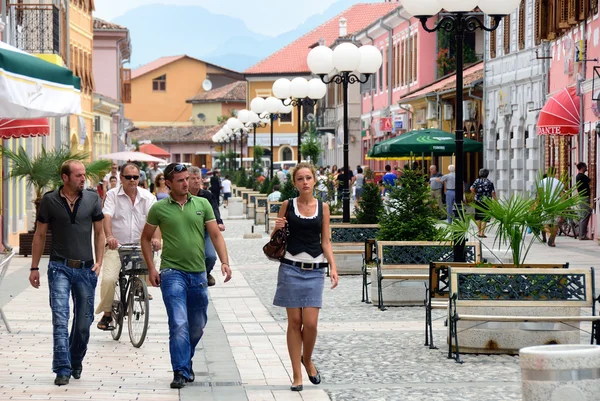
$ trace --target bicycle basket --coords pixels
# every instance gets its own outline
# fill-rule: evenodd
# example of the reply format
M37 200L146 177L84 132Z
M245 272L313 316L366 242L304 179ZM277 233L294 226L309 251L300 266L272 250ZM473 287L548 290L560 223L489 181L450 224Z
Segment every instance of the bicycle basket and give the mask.
M147 266L143 258L140 248L123 248L118 249L120 259L121 263L121 268L123 272L127 274L131 274L135 273L138 274L147 272Z

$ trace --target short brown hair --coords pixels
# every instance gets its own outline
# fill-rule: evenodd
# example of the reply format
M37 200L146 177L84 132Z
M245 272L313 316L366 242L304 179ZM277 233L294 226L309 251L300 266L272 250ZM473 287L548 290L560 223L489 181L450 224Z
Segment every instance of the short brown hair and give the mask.
M137 169L138 173L140 172L140 168L137 164L130 162L126 162L128 163L123 164L120 169L120 175L123 176L123 173L126 168L131 166Z
M64 174L70 177L71 171L71 165L74 163L78 163L82 165L84 165L83 164L80 160L70 159L62 163L60 170L61 178L63 174Z

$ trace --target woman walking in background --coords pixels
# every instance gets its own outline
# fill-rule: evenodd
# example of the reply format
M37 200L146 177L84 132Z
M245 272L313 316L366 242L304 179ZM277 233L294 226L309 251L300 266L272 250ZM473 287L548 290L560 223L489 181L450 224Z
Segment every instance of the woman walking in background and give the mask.
M169 189L166 184L165 182L165 178L163 173L159 173L156 177L155 179L154 186L154 192L153 192L157 199L157 200L161 200L168 197L169 195Z
M358 207L359 202L361 198L364 186L365 180L362 167L358 165L357 169L357 173L352 179L355 189L355 207Z
M480 207L484 207L484 201L489 198L496 199L494 184L487 178L489 175L489 170L485 169L479 169L479 178L475 180L470 190L475 196L475 204ZM485 230L488 219L487 220L483 211L476 209L475 214L475 218L478 228L478 237L482 238L486 238L485 234Z
M328 205L315 198L313 194L316 178L314 167L307 163L299 163L291 174L293 183L300 195L296 198L284 201L272 235L279 229L285 229L286 224L289 231L286 253L279 267L277 288L274 300L274 305L286 308L288 320L287 335L287 343L293 371L292 391L303 391L301 368L303 364L312 384L319 384L321 380L320 373L312 361L312 355L316 340L319 310L322 306L322 296L324 285L325 269L329 261L331 285L332 290L338 283L337 269L333 255L329 234L329 225L330 213Z

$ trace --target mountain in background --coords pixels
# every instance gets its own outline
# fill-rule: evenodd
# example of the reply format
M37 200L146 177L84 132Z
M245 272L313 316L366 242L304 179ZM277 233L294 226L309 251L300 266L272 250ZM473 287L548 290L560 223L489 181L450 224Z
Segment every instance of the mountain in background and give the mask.
M178 6L158 4L145 5L131 10L112 21L128 28L131 34L132 50L131 68L136 68L160 57L185 54L220 66L241 72L320 25L359 1L355 0L339 0L321 14L315 14L293 30L274 37L268 37L252 31L238 18L212 13L200 6Z

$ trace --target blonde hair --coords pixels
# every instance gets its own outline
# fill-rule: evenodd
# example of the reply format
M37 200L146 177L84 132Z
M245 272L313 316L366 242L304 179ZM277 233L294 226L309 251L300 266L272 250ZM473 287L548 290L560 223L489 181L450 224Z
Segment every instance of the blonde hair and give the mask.
M304 162L300 162L302 163L297 164L295 168L293 169L292 174L292 182L295 182L295 176L298 171L303 168L309 169L315 179L316 175L316 170L315 166L310 163Z

